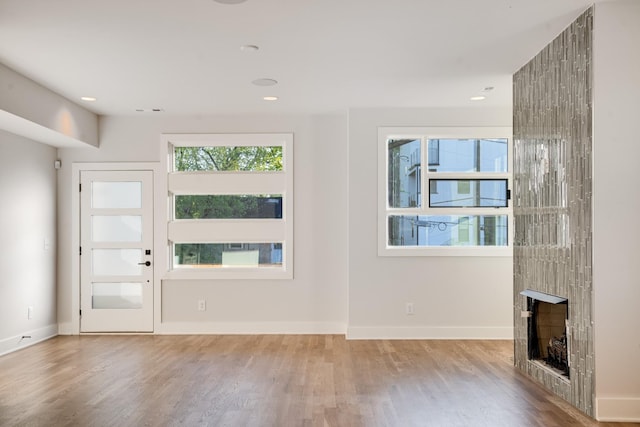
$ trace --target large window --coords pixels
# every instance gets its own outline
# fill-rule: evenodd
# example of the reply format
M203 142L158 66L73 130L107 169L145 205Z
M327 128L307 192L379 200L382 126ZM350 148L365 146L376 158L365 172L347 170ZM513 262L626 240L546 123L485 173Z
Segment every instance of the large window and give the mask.
M512 212L510 205L510 186L511 130L507 128L379 128L379 255L510 255L511 244Z
M194 135L165 135L168 163L169 218L167 229L170 274L174 277L199 278L292 278L293 222L292 134L199 134Z

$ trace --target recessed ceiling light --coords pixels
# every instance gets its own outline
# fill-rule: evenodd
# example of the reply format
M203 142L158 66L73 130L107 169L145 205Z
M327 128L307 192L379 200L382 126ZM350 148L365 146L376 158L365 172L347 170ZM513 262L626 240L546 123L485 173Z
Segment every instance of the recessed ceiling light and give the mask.
M93 102L97 100L98 99L94 97L84 96L80 98L81 100L89 102Z
M215 1L222 4L239 4L244 2L247 0L213 0Z
M273 86L277 84L278 83L275 79L267 78L262 78L254 80L251 83L257 86Z
M266 96L262 98L266 101L274 101L278 100L278 97L276 96Z
M255 45L244 45L240 47L240 50L246 52L255 52L259 50L259 47Z
M471 97L470 100L474 101L478 101L486 99L486 97L484 96L473 96L475 97Z

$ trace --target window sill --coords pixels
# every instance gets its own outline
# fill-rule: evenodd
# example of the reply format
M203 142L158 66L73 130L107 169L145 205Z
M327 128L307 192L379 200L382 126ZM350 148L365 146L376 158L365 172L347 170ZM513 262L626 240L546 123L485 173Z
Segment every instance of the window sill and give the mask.
M253 269L231 268L222 268L218 269L194 269L174 270L167 272L163 275L162 280L288 280L293 279L293 273L282 269Z
M406 256L417 257L468 257L513 257L513 248L509 246L504 247L382 247L378 248L378 256L391 257L401 257Z

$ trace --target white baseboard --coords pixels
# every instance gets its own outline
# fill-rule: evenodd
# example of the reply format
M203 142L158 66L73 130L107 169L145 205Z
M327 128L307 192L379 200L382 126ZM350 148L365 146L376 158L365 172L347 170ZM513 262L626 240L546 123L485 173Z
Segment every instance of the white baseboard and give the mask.
M58 335L58 324L54 324L33 330L26 331L21 334L15 336L0 340L0 356L22 349L54 337Z
M349 327L347 330L347 339L477 339L492 340L513 339L514 335L513 331L513 327Z
M596 398L596 419L601 422L640 422L640 397L634 398Z
M197 334L210 335L217 334L224 335L237 334L242 335L257 334L331 334L346 335L347 339L485 339L489 340L508 339L513 339L513 327L348 327L344 324L339 322L165 322L155 328L155 334L164 335L182 335ZM70 323L68 324L60 324L59 335L70 335L77 334Z
M160 324L155 333L169 335L174 334L178 335L185 334L214 334L227 335L236 334L241 335L258 334L337 334L344 335L346 331L346 325L341 323L327 322L169 322Z

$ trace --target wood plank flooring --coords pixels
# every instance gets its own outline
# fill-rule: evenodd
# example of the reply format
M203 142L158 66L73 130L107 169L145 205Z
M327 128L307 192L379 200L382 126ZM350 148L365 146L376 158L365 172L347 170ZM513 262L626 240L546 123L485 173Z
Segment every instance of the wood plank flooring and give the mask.
M262 335L258 336L88 336L58 337L0 358L0 426L373 426L605 426L626 427L639 424L621 423L597 423L540 387L515 369L512 362L513 346L512 341L396 341L384 340L346 341L342 335L295 336Z

